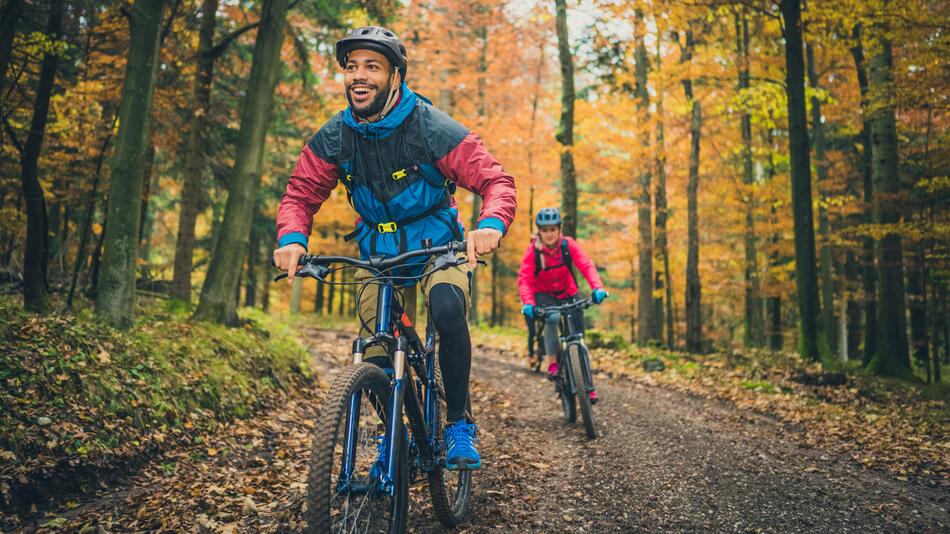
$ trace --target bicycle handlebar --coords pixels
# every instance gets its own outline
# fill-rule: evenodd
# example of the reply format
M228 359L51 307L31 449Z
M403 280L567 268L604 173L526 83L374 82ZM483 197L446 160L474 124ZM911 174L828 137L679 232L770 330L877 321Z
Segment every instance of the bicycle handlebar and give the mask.
M390 258L382 256L375 256L365 260L344 256L325 256L304 254L299 258L298 263L302 268L296 274L300 276L321 279L330 272L329 265L336 263L362 268L379 273L383 272L391 268L399 266L416 257L442 255L435 263L433 267L436 270L449 266L459 253L467 253L467 241L453 241L445 245L425 247L421 249L406 252ZM275 277L275 281L287 277L286 272ZM485 263L480 259L478 263Z
M547 313L554 312L558 312L562 313L576 309L585 309L594 304L592 297L588 297L568 304L558 305L553 305L542 307L536 305L537 315L542 316Z
M466 240L457 242L451 242L445 245L429 247L403 253L391 258L380 256L371 257L366 260L343 256L302 255L299 260L299 265L305 265L309 264L326 266L335 263L340 263L372 270L385 270L403 264L408 260L416 257L443 254L450 254L465 253L467 248Z

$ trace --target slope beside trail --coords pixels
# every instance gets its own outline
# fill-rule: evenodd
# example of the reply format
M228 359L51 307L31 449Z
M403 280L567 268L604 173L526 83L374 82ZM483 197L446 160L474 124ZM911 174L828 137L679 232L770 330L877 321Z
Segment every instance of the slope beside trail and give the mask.
M794 443L787 428L775 420L722 403L664 389L595 375L603 401L595 407L602 436L593 442L586 439L580 425L565 425L551 383L531 372L515 354L479 344L473 368L473 399L480 429L483 468L476 473L472 511L462 532L819 532L948 531L950 496L945 490L904 482L829 452L804 449ZM306 332L322 382L314 391L300 392L282 407L236 423L227 431L190 450L176 451L138 473L123 487L103 490L96 497L32 523L29 529L98 532L154 531L181 532L299 532L313 415L323 391L346 362L351 333L313 329ZM414 486L409 529L414 532L442 532L429 507L425 486Z

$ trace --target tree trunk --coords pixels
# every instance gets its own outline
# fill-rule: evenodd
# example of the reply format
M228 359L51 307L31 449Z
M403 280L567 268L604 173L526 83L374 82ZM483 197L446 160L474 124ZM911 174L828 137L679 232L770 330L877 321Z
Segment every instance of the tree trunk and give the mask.
M205 136L211 107L210 99L213 76L214 58L211 53L216 23L215 16L218 6L218 0L203 0L201 9L202 17L199 32L199 41L197 57L197 71L193 90L194 112L189 127L188 138L184 166L184 173L174 263L173 279L170 290L172 296L190 303L192 286L191 279L195 241L195 225L201 206L201 180L204 167L206 141Z
M767 336L769 350L780 351L784 347L782 313L782 299L779 290L772 290L773 295L767 298L766 305L768 316ZM774 231L770 237L771 250L768 255L768 265L770 274L776 271L780 268L782 261L778 252L778 245L781 239L780 231ZM767 178L770 183L776 174L776 166L774 158L774 138L771 129L767 128L765 132L768 147ZM770 215L773 225L778 221L777 199L773 197L771 201Z
M154 215L149 212L150 203L153 190L157 188L158 175L154 171L154 164L156 148L151 142L146 150L146 162L143 174L143 190L139 226L139 257L147 263L150 252L150 245Z
M97 314L113 326L124 328L132 325L142 188L146 149L149 136L149 119L154 88L155 66L158 49L158 39L164 1L137 0L130 10L130 25L131 39L119 112L119 130L112 162L107 209L107 216L110 223L105 231L104 253L97 293Z
M262 170L266 131L270 121L273 98L281 65L279 59L285 24L287 0L270 0L263 3L261 21L254 49L253 60L241 122L227 205L218 240L201 293L201 298L195 315L198 319L230 324L236 321L236 303L231 290L238 275L234 267L241 264L249 241L250 218L246 215L252 212Z
M90 269L91 270L89 283L86 292L87 296L94 296L98 288L100 269L102 263L105 234L108 227L107 212L103 221L102 229L97 239L96 247L93 253ZM108 203L107 197L104 203Z
M863 146L862 154L863 166L863 198L865 206L864 222L869 225L873 223L873 185L872 172L873 150L871 139L871 126L869 118L869 102L868 98L869 84L861 38L862 26L859 22L853 29L852 38L854 45L850 50L854 59L861 96L862 122L861 138ZM865 325L864 323L864 345L862 357L864 366L868 366L876 351L877 335L877 275L874 254L874 239L866 236L863 240L862 273Z
M657 185L655 196L656 210L655 220L656 232L656 252L660 259L663 273L657 273L656 282L656 291L664 293L665 298L658 298L659 308L657 312L657 323L662 325L664 314L663 304L665 300L666 343L668 349L673 350L675 346L675 336L673 318L673 312L672 291L667 233L667 226L668 210L666 192L666 158L664 142L663 102L662 92L658 94L657 109L658 121L656 135L657 147L656 151ZM657 48L657 68L660 64L659 42Z
M948 298L944 282L931 285L933 294L932 305L935 309L933 314L935 335L934 336L934 349L932 352L932 361L934 373L934 383L941 383L942 379L940 353L943 351L945 361L950 355L950 320L950 314L948 314Z
M571 53L568 32L566 6L566 0L555 0L556 12L556 24L562 81L561 116L556 139L561 145L560 157L563 230L564 235L576 237L578 223L577 200L577 187L573 156L574 103L575 99L574 74L573 59Z
M478 276L481 269L477 268L472 272L471 282L470 297L471 307L469 317L469 322L476 325L479 324L480 319L478 311L479 297L479 291ZM470 225L471 230L477 228L477 223L482 204L482 198L476 193L472 193L472 213Z
M686 314L686 350L694 353L703 351L702 317L701 304L701 284L699 274L698 193L700 145L702 112L700 102L694 99L691 79L687 78L683 82L686 99L691 105L689 172L687 192L688 212L688 243L685 298ZM694 45L692 30L687 30L685 38L685 45L682 62L690 62Z
M44 193L38 177L38 164L47 122L50 100L52 95L59 58L55 53L46 53L42 59L30 129L21 154L21 184L27 212L27 229L23 273L23 292L24 306L27 310L44 314L49 308L47 281L48 243L47 214ZM59 39L64 4L63 0L53 0L50 5L46 31L47 37Z
M304 279L298 277L294 279L291 290L291 294L289 306L289 310L290 314L295 315L299 313L300 309L300 304L302 285L302 280Z
M4 83L6 78L6 74L12 55L13 45L17 24L23 10L22 0L6 0L0 10L0 95L4 95Z
M337 312L340 317L345 316L346 304L347 296L349 288L346 284L349 278L348 274L352 272L351 270L340 270L341 282L344 284L340 287L339 296L338 308Z
M837 347L837 342L834 326L836 322L835 318L833 262L832 251L829 241L831 232L826 197L822 192L827 186L827 168L826 145L821 108L821 100L816 94L811 97L812 141L815 159L815 168L817 176L819 232L822 241L820 249L820 268L823 323L826 327L827 340L830 347ZM812 43L806 43L807 73L810 87L816 92L820 89L816 63Z
M325 300L324 295L327 284L322 283L318 282L315 293L314 308L314 313L318 315L323 314Z
M845 296L847 303L846 311L847 315L847 352L850 359L854 359L861 349L861 313L862 315L861 303L856 299L857 289L859 286L859 270L858 261L853 251L848 251L845 264L846 277L848 284L847 290Z
M782 0L781 5L786 45L786 90L788 99L789 141L795 245L796 278L799 318L799 336L798 351L803 358L810 361L818 361L826 358L829 352L823 329L818 293L812 201L809 144L806 117L804 67L800 0Z
M898 171L897 139L892 68L891 43L884 35L885 29L880 27L880 51L870 60L870 90L874 100L874 111L870 116L873 157L872 172L875 194L873 208L875 225L892 225L900 222L901 210L897 197L901 189ZM877 348L869 367L874 373L893 376L910 374L910 364L907 337L902 245L900 235L892 230L877 243L876 254L878 269L878 297Z
M247 257L247 272L245 290L245 306L250 307L256 306L256 302L258 281L257 265L261 247L260 238L260 231L256 228L258 220L260 216L255 208L255 215L250 233L249 243Z
M927 325L927 289L924 283L924 273L925 265L922 244L915 255L914 260L907 273L907 292L910 315L911 347L914 360L916 366L925 370L927 383L932 381L929 346L930 342Z
M652 218L652 173L648 165L644 165L638 177L639 191L637 196L639 241L638 246L639 257L638 306L638 333L637 338L640 343L647 343L653 340L659 340L656 336L657 325L656 308L653 295L654 284ZM637 25L634 32L638 34L635 56L636 64L635 69L638 122L643 125L648 122L649 105L648 78L649 63L644 40L645 36L645 22L642 14L638 9L636 15ZM641 128L641 145L647 150L650 144L649 135L646 128Z
M331 283L332 284L328 284L326 304L326 313L331 316L333 312L333 307L336 290L336 285ZM326 279L330 281L335 282L338 277L338 271L333 271Z
M757 259L757 240L754 224L754 217L756 205L755 196L755 178L753 164L751 115L747 107L743 105L740 117L740 126L742 142L742 158L745 211L744 249L745 257L744 289L745 345L749 347L759 347L763 345L763 327L762 307ZM735 18L737 52L739 57L738 87L741 95L747 93L750 87L749 33L747 15L747 8L743 8L741 17L737 14Z
M91 234L91 227L94 214L102 168L105 159L105 155L118 119L118 110L116 110L107 134L99 151L96 162L96 171L94 175L91 190L86 205L81 230L80 241L73 269L67 301L67 308L71 308L81 267L85 262L85 252L88 239Z

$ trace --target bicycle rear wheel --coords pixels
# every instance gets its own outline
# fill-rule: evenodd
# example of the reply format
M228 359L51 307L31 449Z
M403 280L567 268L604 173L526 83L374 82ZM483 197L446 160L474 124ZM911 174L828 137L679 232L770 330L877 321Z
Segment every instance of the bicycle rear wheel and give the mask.
M360 363L346 369L335 381L321 407L316 424L308 476L306 521L308 533L347 533L351 532L396 533L405 531L408 502L408 460L402 432L392 438L392 446L397 448L397 464L394 494L389 496L381 486L379 472L377 438L386 434L387 411L391 392L389 379L383 370L373 364ZM347 480L340 480L352 399L357 399L354 415L354 460L351 474Z
M435 514L440 523L447 528L453 528L461 524L469 510L472 490L472 470L452 471L445 469L441 464L428 473L428 484L430 496ZM443 447L442 436L446 420L446 406L444 389L440 365L435 357L435 374L438 392L438 417L436 427L431 430L438 438ZM471 414L471 401L469 397L466 402L466 413Z
M581 348L578 343L571 343L568 348L569 356L572 370L575 380L578 401L587 437L594 440L597 436L596 421L589 395L589 385L586 379L586 374L582 365L582 359Z

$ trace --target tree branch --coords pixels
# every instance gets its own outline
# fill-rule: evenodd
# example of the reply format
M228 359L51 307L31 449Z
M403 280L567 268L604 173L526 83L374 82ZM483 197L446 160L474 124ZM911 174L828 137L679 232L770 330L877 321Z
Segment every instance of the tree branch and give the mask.
M164 41L170 32L174 21L177 16L179 9L181 5L181 0L176 0L172 8L167 21L161 31L159 42L159 47L161 47Z
M230 33L222 39L222 41L212 47L208 54L213 59L219 58L230 44L238 37L246 32L256 28L259 26L259 21L257 22L251 23Z
M5 129L12 143L18 152L22 156L24 149L22 145L18 140L15 133L5 116L3 119L4 130Z

